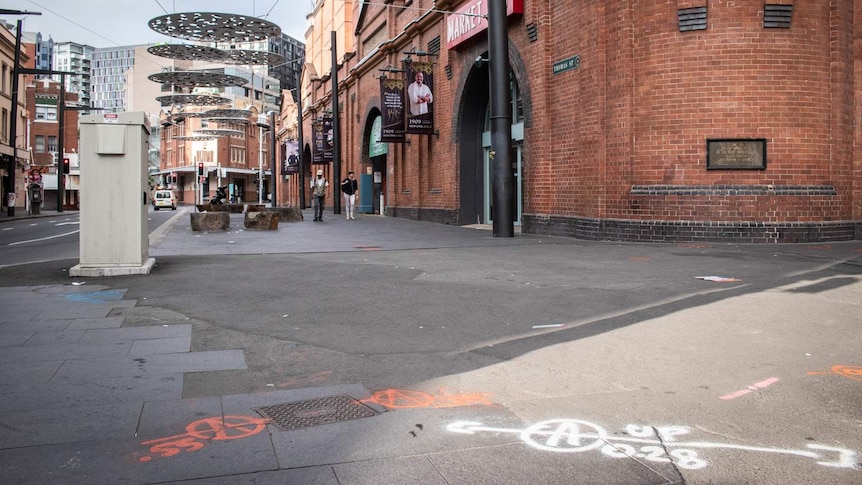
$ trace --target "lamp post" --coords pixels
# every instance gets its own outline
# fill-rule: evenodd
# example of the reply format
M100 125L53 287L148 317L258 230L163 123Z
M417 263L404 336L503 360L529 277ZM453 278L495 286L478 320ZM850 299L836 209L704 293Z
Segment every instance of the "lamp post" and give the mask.
M297 116L297 138L298 144L297 148L299 177L299 189L300 209L305 209L305 181L304 177L305 169L305 162L303 159L304 150L303 139L303 129L302 125L303 121L302 111L301 80L301 74L298 73L296 77L296 94Z
M9 198L7 201L7 215L11 217L15 215L15 206L14 202L15 194L15 172L17 156L17 147L16 143L17 135L18 98L20 66L22 27L22 20L18 19L16 23L16 32L14 58L12 69L11 118L10 135L12 154L8 162L8 176L6 181L5 192ZM41 15L41 12L33 12L20 10L6 9L0 9L0 14L5 15Z
M509 72L507 26L506 16L507 4L506 0L490 0L488 4L488 27L490 74L490 110L491 156L493 163L493 183L494 189L493 212L493 237L514 237L513 206L512 196L514 180L511 159L511 124L512 120L508 71Z
M274 111L270 111L269 116L270 132L270 145L269 152L270 156L271 180L271 207L277 207L277 186L280 182L278 174L279 169L277 168L276 161L276 120Z
M331 89L332 103L333 156L333 182L340 182L340 160L341 156L340 149L340 129L338 105L338 82L337 73L338 67L337 58L336 31L331 31L331 78L332 84ZM340 206L341 197L336 192L335 186L333 183L333 213L337 215L341 213Z

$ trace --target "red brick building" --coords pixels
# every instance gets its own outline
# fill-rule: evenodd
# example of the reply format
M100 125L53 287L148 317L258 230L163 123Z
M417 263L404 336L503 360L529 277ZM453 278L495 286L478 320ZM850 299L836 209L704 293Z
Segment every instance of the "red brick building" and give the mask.
M209 117L202 116L220 109L216 107L197 107L182 112L175 110L171 113L161 112L160 169L157 174L158 179L153 181L155 186L174 190L182 203L195 204L201 191L206 202L215 194L217 186L228 186L227 194L236 201L256 203L259 199L268 200L270 180L270 141L268 123L265 128L261 127L268 120L260 120L258 111L254 106L244 111L223 106L224 115ZM204 179L202 187L198 182L199 163L203 165ZM258 172L263 171L263 194L259 193ZM207 138L211 134L219 135Z
M57 162L62 163L65 157L70 159L70 173L65 177L63 208L74 210L78 208L79 167L77 154L78 150L78 110L68 108L63 114L63 151L68 157L59 154L60 120L60 107L61 83L50 79L38 79L28 76L26 87L26 107L28 115L28 130L31 152L30 179L40 179L45 189L43 206L47 208L56 208L58 195ZM79 95L72 93L63 93L67 107L77 105Z
M862 57L862 2L858 0L809 1L777 0L734 2L714 0L564 0L552 2L509 0L508 33L513 120L512 131L515 221L525 232L610 240L784 242L849 240L862 237L862 151ZM488 223L492 212L488 122L489 82L486 2L478 0L393 0L382 3L353 2L344 39L338 39L339 118L342 148L341 174L326 174L336 180L351 170L375 180L374 211L381 199L386 215L456 224ZM434 131L429 135L407 134L404 143L388 143L383 154L372 138L375 122L383 113L380 78L404 78L407 61L432 63ZM314 57L314 51L328 52L329 46L309 46L311 60L304 75L304 161L314 154L313 123L331 109L329 66L325 56ZM339 3L325 0L317 3L309 38L322 39L316 21Z

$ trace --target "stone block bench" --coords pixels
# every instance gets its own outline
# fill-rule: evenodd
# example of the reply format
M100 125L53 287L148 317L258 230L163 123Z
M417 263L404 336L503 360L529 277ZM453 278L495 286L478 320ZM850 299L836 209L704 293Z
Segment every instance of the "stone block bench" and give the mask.
M190 214L191 218L191 226L193 231L198 232L203 232L224 231L230 228L230 217L229 213L225 211L219 212L194 212Z
M245 213L244 220L244 225L246 229L265 230L277 230L279 219L278 213L270 211L250 211Z
M273 212L278 214L278 218L280 222L299 222L303 220L303 215L299 208L295 207L278 207L274 208L270 207L265 209L266 212Z

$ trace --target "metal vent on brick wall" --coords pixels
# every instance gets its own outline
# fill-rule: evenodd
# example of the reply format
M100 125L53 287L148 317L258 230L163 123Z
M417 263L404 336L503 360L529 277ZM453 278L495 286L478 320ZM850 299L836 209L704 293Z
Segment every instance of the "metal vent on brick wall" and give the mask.
M528 38L530 42L534 42L538 40L538 27L535 23L531 23L526 25L526 31Z
M282 430L290 430L375 416L379 413L349 396L340 395L261 407L253 409L262 416L268 419Z
M791 5L784 5L766 4L764 7L764 13L763 28L790 28L793 6Z
M681 32L707 29L707 6L702 7L698 7L682 9L678 10L679 29Z
M441 47L441 40L440 35L428 42L428 53L436 55L440 53Z
M452 79L452 66L447 64L445 67L445 71L447 79L450 80Z

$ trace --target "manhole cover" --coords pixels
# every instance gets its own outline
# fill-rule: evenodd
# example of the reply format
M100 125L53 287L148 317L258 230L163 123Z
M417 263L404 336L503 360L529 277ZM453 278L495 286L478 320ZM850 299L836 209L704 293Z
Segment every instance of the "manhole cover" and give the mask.
M377 416L377 412L351 397L342 395L280 404L255 408L256 412L283 430L289 430L363 418Z

